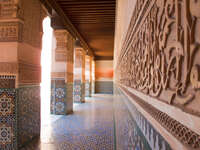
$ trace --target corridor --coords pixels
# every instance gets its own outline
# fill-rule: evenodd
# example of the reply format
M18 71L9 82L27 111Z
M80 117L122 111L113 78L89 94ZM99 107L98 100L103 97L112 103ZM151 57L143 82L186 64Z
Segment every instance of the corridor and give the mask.
M65 116L57 115L51 115L51 124L46 125L42 127L43 134L41 137L41 142L35 139L34 142L27 144L28 145L21 150L114 150L115 148L114 124L113 97L112 95L95 95L94 97L86 99L86 103L80 104L75 104L74 109L74 114Z

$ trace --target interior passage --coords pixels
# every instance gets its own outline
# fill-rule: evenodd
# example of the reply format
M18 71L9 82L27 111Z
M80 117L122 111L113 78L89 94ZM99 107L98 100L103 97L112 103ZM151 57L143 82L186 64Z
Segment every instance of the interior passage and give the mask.
M75 104L74 109L74 114L65 116L63 115L51 115L51 123L42 126L42 133L41 140L36 139L21 150L113 150L115 149L114 140L115 142L114 131L114 120L113 99L113 95L95 95L94 97L86 99L86 103L80 104Z

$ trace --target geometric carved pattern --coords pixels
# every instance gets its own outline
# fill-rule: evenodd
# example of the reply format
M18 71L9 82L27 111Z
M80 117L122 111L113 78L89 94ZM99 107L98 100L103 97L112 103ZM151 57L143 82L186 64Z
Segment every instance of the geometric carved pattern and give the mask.
M5 22L5 20L1 22L0 23L0 42L7 42L22 41L22 35L23 25L19 21ZM21 13L20 6L19 7L19 2L14 0L2 0L4 1L0 1L0 19L10 19L20 17Z
M137 97L133 94L127 90L125 88L121 87L125 93L132 97L132 101L133 100L137 103L146 111L156 120L166 129L179 140L179 141L188 146L197 149L195 148L200 148L200 135L197 134L179 122L167 115L167 114L160 111L151 105L148 104L142 100Z
M67 31L68 30L55 30L54 32L56 39L57 43L56 41L56 47L55 60L58 61L66 62L67 56L66 57L67 53L67 49L68 35L69 35Z
M45 14L41 4L39 0L28 0L30 1L23 0L22 2L21 0L22 5L23 15L24 20L22 36L23 42L24 42L32 46L37 48L41 48L42 44L42 23L45 16Z
M15 88L15 84L16 76L4 75L0 75L0 88Z
M18 65L19 64L15 63L2 62L1 61L0 66L1 73L12 74L17 74L18 72Z
M200 31L199 27L200 23L200 16L199 12L200 8L200 0L138 0L132 17L125 41L124 42L120 55L118 58L118 63L115 74L118 82L130 87L141 91L149 95L157 98L163 101L181 108L185 111L192 113L196 115L200 115L199 107L200 103L198 95L200 88L200 82L199 78L200 72L200 64L199 60L200 54Z
M22 31L23 25L21 23L15 22L1 22L0 25L0 42L7 42L18 41L22 41Z
M19 8L18 1L12 0L1 0L0 3L0 17L1 19L6 18L13 18L11 17L15 18L19 16L20 14Z
M19 2L14 0L1 0L0 3L0 19L5 19L10 18L8 19L13 18L20 17L21 13L21 11L19 7Z
M29 63L20 62L19 65L19 83L22 84L28 84L26 83L33 84L39 84L41 81L41 66L39 65L37 65Z

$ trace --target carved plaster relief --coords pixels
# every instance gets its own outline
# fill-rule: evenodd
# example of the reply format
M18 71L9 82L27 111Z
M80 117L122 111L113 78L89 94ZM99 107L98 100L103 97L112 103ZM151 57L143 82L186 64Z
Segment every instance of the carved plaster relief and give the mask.
M17 41L21 42L22 40L22 36L23 24L19 22L0 22L0 42L9 42L7 41L12 42Z
M18 64L17 63L13 63L1 62L0 65L0 69L2 74L17 74L18 70Z
M198 27L200 24L200 12L199 14L200 6L200 0L138 0L136 6L129 28L129 31L127 36L119 59L116 77L120 83L138 90L157 98L165 102L179 107L188 112L200 115L199 107L200 105L198 98L200 86L200 59L200 34L200 30Z
M20 8L20 4L19 0L1 0L0 3L0 19L15 18L20 17L22 13L22 10Z
M42 24L43 20L46 15L46 14L41 4L38 0L30 1L25 0L21 0L21 6L23 10L23 18L25 21L24 20L23 37L23 42L29 44L34 47L41 48L42 42L42 32L43 32L42 28Z
M55 29L54 34L56 38L57 43L56 41L56 47L55 60L58 61L64 62L66 61L67 49L68 35L69 33L65 30L56 30Z
M0 20L1 18L0 25L0 42L6 42L21 41L22 39L22 32L23 26L22 21L16 20L16 18L20 19L19 18L21 15L20 2L16 0L4 0L0 1Z
M19 83L23 85L26 84L36 84L36 85L41 83L41 67L37 65L29 64L20 62L19 65Z

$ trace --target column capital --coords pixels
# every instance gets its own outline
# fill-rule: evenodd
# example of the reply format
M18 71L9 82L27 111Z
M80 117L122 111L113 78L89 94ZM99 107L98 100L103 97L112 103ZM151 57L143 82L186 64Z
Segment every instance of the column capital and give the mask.
M55 31L54 29L54 33L57 43L56 41L56 45L55 60L58 61L64 62L66 61L67 47L68 38L69 32L67 30L63 29L56 29Z

